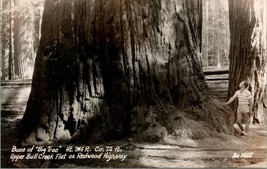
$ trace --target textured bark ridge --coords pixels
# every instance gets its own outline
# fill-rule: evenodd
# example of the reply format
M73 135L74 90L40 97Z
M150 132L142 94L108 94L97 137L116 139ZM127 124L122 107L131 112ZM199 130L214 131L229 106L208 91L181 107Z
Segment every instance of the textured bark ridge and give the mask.
M19 133L22 139L27 138L25 142L58 141L101 141L109 139L120 139L125 137L134 136L145 141L156 142L169 135L180 137L188 137L197 139L213 135L217 132L232 133L233 114L226 106L211 98L201 68L201 1L193 0L177 0L173 1L157 0L144 1L134 0L80 0L76 1L68 0L61 1L57 0L46 0L42 29L42 37L36 61L32 89L26 112L22 121Z
M231 97L239 87L238 86L241 81L246 80L250 82L250 90L253 96L253 108L254 116L253 120L261 123L266 125L266 56L266 0L253 0L249 1L235 0L230 0L229 2L230 30L231 36L230 53L229 58L230 62L229 79L230 79L229 84L228 97ZM231 106L236 112L237 106L237 102Z

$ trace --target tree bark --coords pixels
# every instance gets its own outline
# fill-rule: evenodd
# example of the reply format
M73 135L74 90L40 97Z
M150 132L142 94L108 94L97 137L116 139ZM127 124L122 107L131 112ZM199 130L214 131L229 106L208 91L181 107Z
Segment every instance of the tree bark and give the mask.
M3 40L4 38L2 36L3 32L3 28L2 19L3 21L2 16L2 12L0 12L0 31L1 29L0 38L0 46L1 52L0 50L1 56L0 70L1 68L0 72L1 70L0 74L1 73L0 77L1 75L1 80L3 80L5 76L5 66L4 62L3 47ZM0 11L2 11L2 0L0 3Z
M42 0L33 0L29 1L15 0L3 0L3 4L2 18L3 22L1 22L3 27L2 32L2 61L2 80L6 80L31 79L34 65L34 61L37 51L39 43L39 39L40 31L39 33L41 11L39 8L43 7Z
M20 42L20 19L18 11L15 11L14 14L14 31L13 29L14 35L14 40L13 44L14 48L14 70L13 77L14 75L15 79L18 79L20 76L21 78L21 73L19 65L19 58ZM18 6L16 5L20 2L18 0L14 0L14 6Z
M232 96L238 88L239 83L244 80L248 80L250 83L250 90L253 96L253 103L254 121L256 120L261 123L265 124L266 114L265 116L266 108L266 91L265 87L266 83L266 38L264 37L266 34L266 19L264 19L264 12L266 9L266 2L263 0L251 0L247 1L239 0L229 0L229 6L230 28L231 40L229 58L230 62L229 73L229 83L228 98ZM237 106L237 101L231 105L234 112L236 112Z
M210 96L201 67L201 34L202 20L201 1L195 0L166 1L160 0L143 1L135 0L104 0L96 1L80 0L76 1L68 0L61 1L57 0L46 0L42 28L42 36L36 60L31 93L23 119L19 130L20 138L26 142L51 141L101 141L109 139L119 139L132 136L147 141L159 141L170 134L179 137L188 137L196 139L216 135L217 131L232 134L232 127L233 119L231 111L224 105L215 100Z
M14 12L10 12L10 31L9 29L10 33L9 31L10 34L9 39L10 37L9 42L9 49L8 64L8 80L12 80L14 76L14 71L13 66L14 60L13 62L14 57L13 50L13 43L12 45L13 39L13 22L12 13ZM10 0L9 4L10 6L10 10L12 10L12 0Z

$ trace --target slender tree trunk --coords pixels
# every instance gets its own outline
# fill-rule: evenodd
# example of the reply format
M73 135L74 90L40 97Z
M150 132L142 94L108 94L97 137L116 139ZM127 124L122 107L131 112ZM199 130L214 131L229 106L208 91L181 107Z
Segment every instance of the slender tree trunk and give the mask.
M228 97L231 97L238 88L239 83L244 80L250 80L250 90L253 96L253 103L254 121L257 120L261 123L265 123L266 115L266 91L265 87L266 83L266 40L263 35L266 35L266 18L264 21L264 12L266 9L266 2L263 0L252 0L248 1L238 0L229 0L229 6L230 28L231 40L229 57L230 63L229 77L230 79L229 84ZM236 112L237 103L236 102L231 106Z
M202 47L202 57L203 59L202 58L203 69L206 69L208 66L208 53L209 39L209 35L208 26L207 26L209 23L209 1L207 0L203 0L202 2L203 4L202 3L203 18L203 22L202 35L204 42L203 40Z
M2 27L3 25L2 32L3 30L2 37L2 42L3 42L1 51L2 53L2 71L3 75L2 76L2 80L7 80L8 78L9 72L8 68L9 48L9 40L10 40L9 36L10 32L10 28L8 27L10 24L9 18L10 20L10 15L8 14L3 14L2 12ZM2 1L2 8L5 9L9 9L10 7L10 2L4 1Z
M13 39L12 34L13 34L12 31L13 33L12 27L13 29L12 24L12 12L10 12L10 29L9 32L10 30L9 34L10 32L9 41L9 50L8 65L8 80L12 80L13 78L13 50L12 45L13 47L12 41L12 37ZM10 3L10 11L12 10L12 0L8 3Z
M0 52L1 56L0 67L1 71L0 69L1 73L0 71L1 75L0 76L1 76L1 80L3 80L5 76L5 71L3 70L5 70L4 66L5 68L4 64L5 66L4 62L3 47L3 38L2 36L3 32L3 28L2 19L3 21L2 16L2 12L0 12L0 32L1 30L0 37L0 47L1 51ZM0 0L0 11L2 11L2 0Z
M19 14L16 10L16 12L14 12L14 39L13 43L14 49L14 74L13 76L17 79L21 77L19 63L20 44L20 21ZM14 5L15 7L18 5L18 1L20 0L14 0Z
M169 135L174 135L178 137L188 137L196 139L216 135L217 131L231 134L233 119L231 111L224 105L215 100L210 96L201 67L201 42L202 14L201 1L193 0L166 1L162 0L141 1L133 0L106 0L94 1L80 0L76 1L68 0L61 1L57 0L46 0L42 28L42 36L36 60L31 93L23 119L19 130L20 138L26 142L74 140L97 141L112 139L118 139L129 136L134 136L145 141L157 141Z

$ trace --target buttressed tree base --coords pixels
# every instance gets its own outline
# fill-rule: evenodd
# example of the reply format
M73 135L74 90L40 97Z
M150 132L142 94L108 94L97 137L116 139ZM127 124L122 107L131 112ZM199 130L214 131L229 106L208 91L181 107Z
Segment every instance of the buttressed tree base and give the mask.
M51 142L96 142L131 137L137 140L153 142L163 141L166 137L198 139L217 135L217 131L232 135L233 114L227 106L212 98L208 89L201 66L201 41L202 13L201 0L178 0L174 1L156 0L147 1L133 0L113 0L97 1L79 0L75 1L69 0L47 0L45 3L40 44L36 59L31 91L26 110L18 131L22 143L31 144Z

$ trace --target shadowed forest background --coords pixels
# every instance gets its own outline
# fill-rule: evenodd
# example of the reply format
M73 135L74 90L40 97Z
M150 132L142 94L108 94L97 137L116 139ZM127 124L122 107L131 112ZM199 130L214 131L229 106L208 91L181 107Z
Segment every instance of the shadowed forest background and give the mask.
M1 117L19 116L17 132L18 145L63 143L68 144L86 144L103 143L114 140L130 140L135 142L175 144L184 139L198 140L233 136L237 101L229 106L224 103L233 95L241 81L248 80L250 84L249 89L253 96L253 114L250 124L266 125L266 13L264 0L180 0L168 2L161 0L142 1L110 0L105 1L65 0L37 0L33 1L17 0L2 0L1 7L1 78L2 91Z

